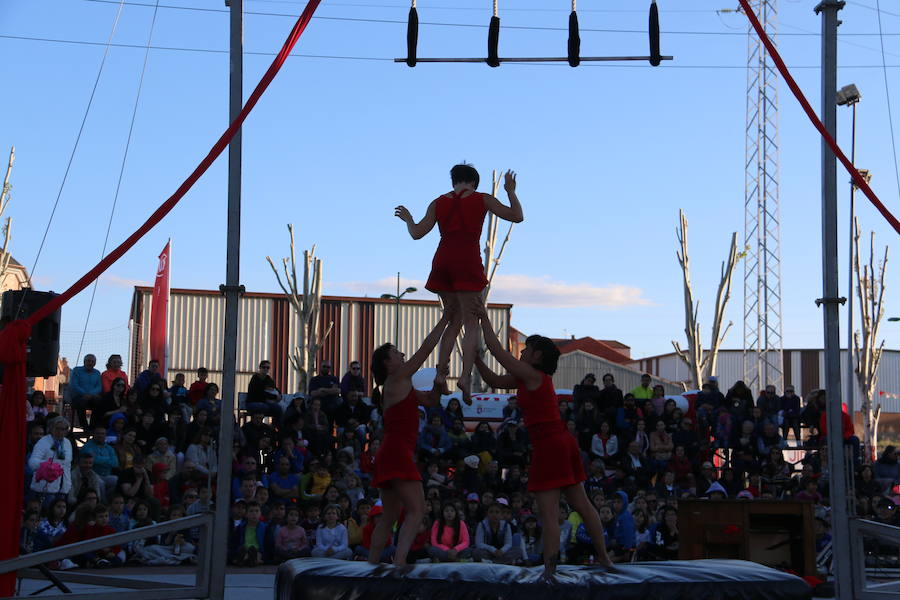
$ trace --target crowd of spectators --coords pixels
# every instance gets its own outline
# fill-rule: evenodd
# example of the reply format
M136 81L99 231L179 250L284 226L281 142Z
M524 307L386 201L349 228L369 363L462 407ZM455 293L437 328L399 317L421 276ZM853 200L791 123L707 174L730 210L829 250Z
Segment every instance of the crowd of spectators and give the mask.
M309 394L285 399L275 385L269 361L262 361L249 382L241 422L235 424L231 482L219 480L217 440L221 415L219 389L202 367L189 385L181 372L165 382L155 360L130 383L119 356L112 355L101 373L92 354L73 370L66 396L78 435L65 417L49 411L41 391L30 395L22 550L29 552L212 510L218 486L229 486L232 524L228 555L231 565L254 566L305 556L366 560L372 532L381 512L377 490L369 486L382 429L381 417L366 399L367 381L357 361L340 380L327 360L309 383ZM646 376L630 391L619 390L611 374L604 375L600 387L590 373L559 405L560 416L582 449L588 479L584 485L603 522L606 545L615 561L674 559L679 551L678 501L685 498L794 499L816 503L818 548L828 545L828 465L823 450L824 392L813 391L803 401L789 385L780 397L770 385L757 397L740 381L723 394L711 377L687 414ZM542 563L542 530L532 495L527 492L530 441L514 396L503 409L504 421L468 423L457 400L421 412L418 452L427 510L411 551L411 561L485 561L530 565ZM198 531L184 530L66 559L59 568L113 566L125 563L176 565L196 560ZM875 464L859 466L855 489L858 514L895 525L898 519L891 493L900 476L896 452L889 446ZM579 514L561 505L561 563L592 563L593 546ZM858 441L844 422L844 443L859 461ZM388 547L381 558L389 561L392 549ZM799 463L785 460L787 450Z

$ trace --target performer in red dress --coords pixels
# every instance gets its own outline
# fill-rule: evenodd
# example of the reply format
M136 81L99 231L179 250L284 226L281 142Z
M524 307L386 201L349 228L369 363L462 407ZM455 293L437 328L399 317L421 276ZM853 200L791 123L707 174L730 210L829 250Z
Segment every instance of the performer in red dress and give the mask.
M406 516L400 529L394 560L394 565L405 565L408 552L424 515L424 497L420 474L415 461L415 452L418 433L418 403L431 404L430 395L417 393L412 384L412 376L422 365L437 345L448 324L453 318L451 309L445 309L444 314L420 347L409 360L391 344L381 345L373 354L371 367L377 388L373 391L373 401L383 412L385 436L375 458L373 485L380 488L383 511L383 516L375 527L369 553L369 563L377 564L394 525L403 510Z
M477 358L476 365L484 381L493 388L508 389L517 388L517 397L532 446L528 490L534 493L543 530L545 577L550 577L555 573L559 551L559 503L561 493L582 518L595 547L598 563L608 566L612 564L605 547L602 524L598 513L588 498L582 483L586 478L577 441L567 430L558 410L558 402L552 380L560 353L553 341L545 337L534 335L528 337L519 360L507 351L494 332L483 304L477 310L487 347L509 374L499 375L490 370L481 358Z
M446 384L451 352L461 329L465 324L465 333L462 344L463 364L457 383L467 404L471 404L470 395L471 370L474 362L478 338L474 309L488 283L481 256L480 241L485 215L490 212L505 220L518 223L523 220L522 209L516 194L516 175L509 170L505 175L504 187L510 202L509 206L504 205L494 196L477 192L480 176L475 168L467 164L458 164L451 169L452 191L431 202L422 221L416 223L408 209L402 205L395 208L395 215L404 221L412 238L421 239L437 224L441 234L441 239L433 259L432 269L426 284L427 289L438 294L444 306L452 307L457 319L449 324L441 341L433 396L449 393Z

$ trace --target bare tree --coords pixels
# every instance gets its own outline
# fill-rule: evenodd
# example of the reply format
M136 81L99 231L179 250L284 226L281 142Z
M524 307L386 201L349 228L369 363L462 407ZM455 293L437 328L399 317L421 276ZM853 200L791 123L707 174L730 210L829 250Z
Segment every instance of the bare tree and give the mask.
M9 246L11 237L11 218L7 217L4 222L0 237L3 241L0 247L0 291L5 280L10 260ZM10 179L15 157L15 148L11 147L7 168L0 193L0 220L7 209L10 199L10 192L11 188Z
M295 243L293 225L288 223L287 227L290 234L290 258L281 258L284 281L271 256L266 258L276 277L277 281L298 317L297 344L289 358L291 365L300 377L300 392L307 394L310 374L315 368L317 355L320 345L318 337L320 319L321 297L323 270L322 260L315 256L316 246L303 252L303 277L302 282L298 280L295 255ZM334 323L330 321L321 338L321 344L325 341L331 332Z
M704 353L701 338L701 329L699 321L699 301L694 301L690 269L688 246L688 222L684 212L680 210L680 227L675 231L680 247L676 254L683 273L685 321L685 331L688 347L684 351L677 341L672 341L676 353L689 367L693 389L699 389L706 376L716 374L718 350L732 324L730 320L723 330L722 324L726 307L730 297L733 272L740 256L737 250L737 233L733 231L728 259L722 263L714 313L709 351Z
M859 300L861 331L854 332L854 350L857 363L856 370L858 384L862 392L863 400L860 408L863 414L863 444L866 463L874 460L877 446L878 434L877 430L881 412L881 405L875 403L875 390L878 379L878 371L885 341L877 342L879 327L884 314L884 285L886 265L888 260L888 247L885 246L883 258L877 268L874 257L875 232L870 232L870 250L868 264L861 266L859 249L860 229L858 221L854 218L854 263L853 267L857 277L857 293Z

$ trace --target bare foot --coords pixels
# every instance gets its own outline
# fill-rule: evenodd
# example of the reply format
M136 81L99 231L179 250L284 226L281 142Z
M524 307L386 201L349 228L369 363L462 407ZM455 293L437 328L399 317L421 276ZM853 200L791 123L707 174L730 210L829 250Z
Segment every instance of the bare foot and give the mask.
M470 406L472 405L471 393L470 390L471 384L470 377L465 376L461 376L457 381L457 386L462 393L462 398L465 403Z

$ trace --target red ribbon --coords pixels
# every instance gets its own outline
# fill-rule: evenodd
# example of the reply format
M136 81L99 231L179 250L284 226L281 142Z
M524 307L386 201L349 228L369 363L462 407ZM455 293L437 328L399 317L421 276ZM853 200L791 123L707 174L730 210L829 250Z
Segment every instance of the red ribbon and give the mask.
M814 126L820 133L829 147L851 176L855 184L898 233L900 233L900 221L887 209L837 144L817 115L789 71L747 0L738 0L745 14L769 53L779 72Z
M277 74L283 65L310 21L321 0L309 0L279 52L237 116L196 168L170 197L130 236L64 292L25 319L11 323L0 332L0 363L5 366L3 386L0 390L0 468L7 478L9 493L0 494L0 560L18 557L24 478L23 468L25 457L25 350L31 327L52 313L94 281L169 213L225 149ZM0 597L13 596L15 591L15 573L0 574Z

